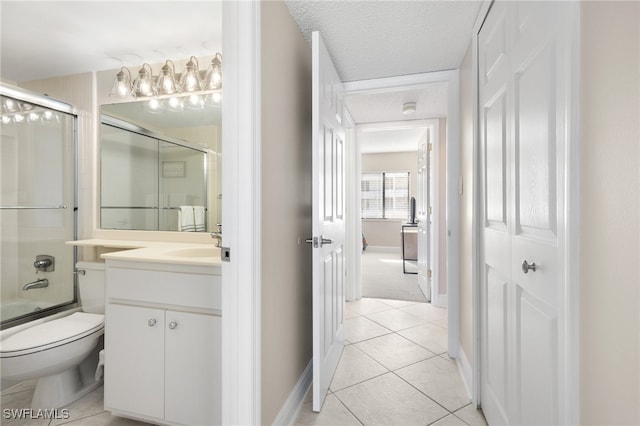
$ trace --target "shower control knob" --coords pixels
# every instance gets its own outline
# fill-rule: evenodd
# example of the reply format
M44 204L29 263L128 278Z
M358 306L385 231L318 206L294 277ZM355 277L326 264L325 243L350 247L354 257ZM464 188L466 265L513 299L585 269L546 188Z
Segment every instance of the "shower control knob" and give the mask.
M153 327L156 323L157 322L156 319L149 319L148 321L148 325L149 327Z
M177 323L176 321L171 321L168 325L169 329L173 330L174 329L176 328L178 324Z

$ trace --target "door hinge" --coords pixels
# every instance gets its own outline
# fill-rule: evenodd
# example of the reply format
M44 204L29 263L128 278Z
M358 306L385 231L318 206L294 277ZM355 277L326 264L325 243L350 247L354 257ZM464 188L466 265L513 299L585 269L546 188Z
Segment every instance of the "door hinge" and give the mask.
M430 205L428 208L428 214L431 215L432 213L432 208Z
M427 278L431 279L432 277L432 270L429 269L427 272Z
M433 149L433 145L434 144L430 143L428 145L428 151L432 151Z
M221 247L221 260L224 262L230 262L230 248L228 247Z

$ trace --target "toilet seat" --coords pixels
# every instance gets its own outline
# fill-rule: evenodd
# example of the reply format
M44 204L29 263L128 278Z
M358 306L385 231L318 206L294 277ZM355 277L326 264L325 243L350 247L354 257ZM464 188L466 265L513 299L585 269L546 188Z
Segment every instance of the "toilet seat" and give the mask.
M6 358L20 356L42 351L61 346L76 341L94 333L102 332L104 328L104 315L100 314L93 314L81 312L77 312L71 315L58 319L46 322L24 330L8 337L0 343L0 358Z

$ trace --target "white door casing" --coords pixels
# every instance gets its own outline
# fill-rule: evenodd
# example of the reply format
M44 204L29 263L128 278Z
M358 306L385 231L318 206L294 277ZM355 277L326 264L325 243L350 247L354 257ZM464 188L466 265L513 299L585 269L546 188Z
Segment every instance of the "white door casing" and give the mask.
M494 2L478 37L478 69L481 190L480 255L480 380L481 404L489 424L569 424L566 341L567 319L566 213L567 205L566 153L570 145L571 91L572 4L551 2Z
M431 228L432 230L431 173L431 138L432 128L428 127L423 136L418 143L418 171L417 182L416 219L418 223L417 248L417 277L419 287L425 296L428 302L431 302L433 293L432 258L432 251L433 249Z
M344 310L344 186L345 136L342 128L343 98L342 84L328 52L318 32L312 33L312 119L313 133L312 144L313 154L312 167L313 181L312 185L313 201L312 213L313 246L313 411L320 411L344 346L343 328Z

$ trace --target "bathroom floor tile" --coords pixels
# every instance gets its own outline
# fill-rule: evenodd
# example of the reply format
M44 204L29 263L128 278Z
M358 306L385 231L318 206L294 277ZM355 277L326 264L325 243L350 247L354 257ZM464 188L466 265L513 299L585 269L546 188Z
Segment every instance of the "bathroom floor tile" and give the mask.
M348 342L353 343L387 334L391 333L391 330L387 329L365 317L360 317L348 319L344 321L345 333L344 337Z
M431 323L427 323L415 327L399 331L398 334L416 343L437 354L447 353L447 330Z
M99 414L71 421L63 424L73 426L152 426L152 424L143 422L121 417L115 416L106 411Z
M388 372L386 368L367 355L356 346L351 345L345 347L331 383L330 388L332 392L345 388Z
M395 371L402 378L451 412L461 408L470 403L470 398L466 390L459 373L455 362L446 360L441 357L435 357Z
M294 425L305 426L323 426L328 425L343 426L361 426L361 424L345 406L333 395L329 393L319 414L312 411L312 401L305 402Z
M36 387L37 381L36 379L32 380L29 380L17 383L1 391L0 394L2 396L29 390L33 391Z
M48 419L32 419L30 414L23 411L13 416L10 411L6 419L5 417L5 410L12 410L29 409L33 394L33 389L16 392L6 395L2 395L0 405L3 411L0 423L4 426L32 426L48 425L51 421Z
M365 425L425 425L433 422L447 415L447 411L401 379L393 373L388 373L359 384L337 392L334 395Z
M99 386L98 388L76 401L70 404L66 407L69 411L70 419L53 419L50 426L55 426L71 422L72 421L99 414L104 412L104 386Z
M355 346L388 369L393 370L436 356L437 355L429 351L405 338L394 333L368 340L355 344Z
M366 315L366 317L387 328L394 331L398 331L419 325L426 322L420 318L398 309L390 310Z

